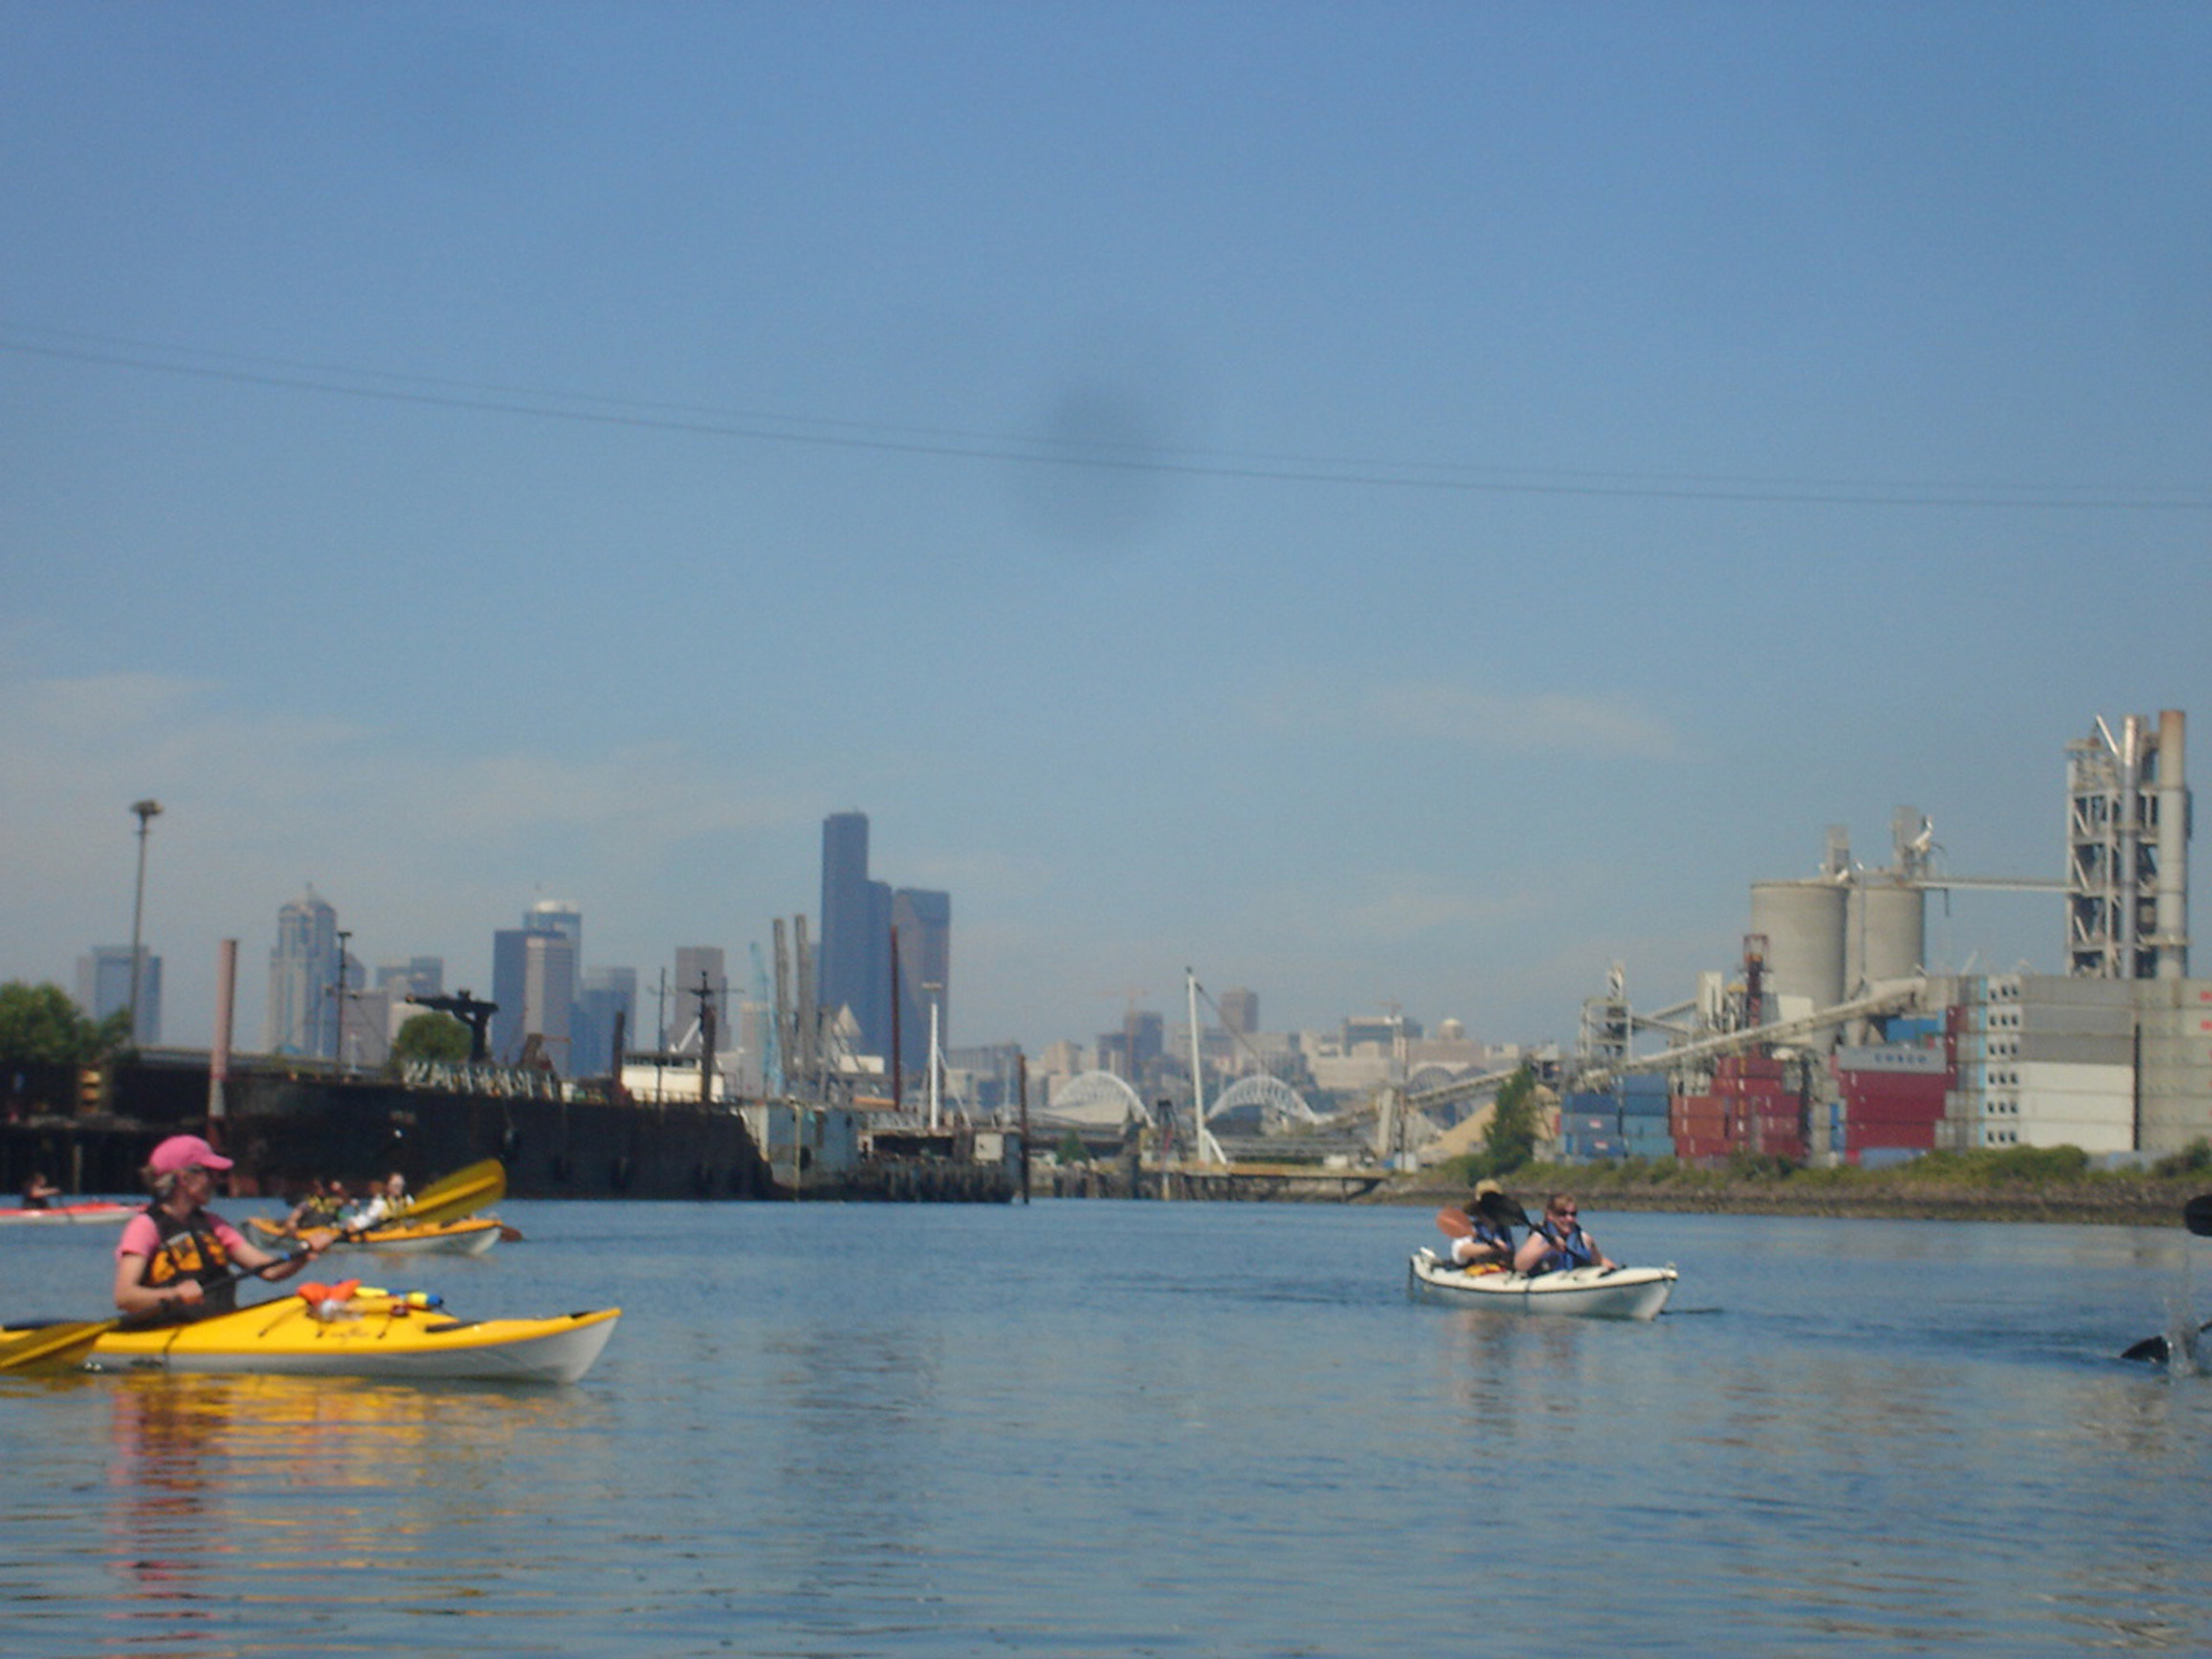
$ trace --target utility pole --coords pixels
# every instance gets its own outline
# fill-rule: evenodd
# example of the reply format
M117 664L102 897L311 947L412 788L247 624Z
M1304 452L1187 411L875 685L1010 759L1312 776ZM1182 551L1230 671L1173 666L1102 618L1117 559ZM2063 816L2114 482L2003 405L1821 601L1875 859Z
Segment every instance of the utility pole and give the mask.
M347 949L352 932L341 929L334 932L337 942L336 981L333 992L337 1021L335 1051L334 1057L339 1061L342 1073L346 1070L345 1041L346 1035L345 1005L348 979Z

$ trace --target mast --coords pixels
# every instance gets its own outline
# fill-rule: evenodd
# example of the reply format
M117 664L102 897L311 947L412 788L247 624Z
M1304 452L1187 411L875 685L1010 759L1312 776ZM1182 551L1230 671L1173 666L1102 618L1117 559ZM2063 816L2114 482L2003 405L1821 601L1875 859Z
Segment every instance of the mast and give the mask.
M1203 1160L1206 1139L1202 1053L1197 1002L1198 988L1194 972L1186 967L1186 990L1194 1113L1193 1146ZM1165 1188L1164 1147L1161 1187Z
M931 1132L936 1133L940 1125L940 1084L939 1012L937 1001L933 996L930 1006L930 1024L928 1068L928 1125Z

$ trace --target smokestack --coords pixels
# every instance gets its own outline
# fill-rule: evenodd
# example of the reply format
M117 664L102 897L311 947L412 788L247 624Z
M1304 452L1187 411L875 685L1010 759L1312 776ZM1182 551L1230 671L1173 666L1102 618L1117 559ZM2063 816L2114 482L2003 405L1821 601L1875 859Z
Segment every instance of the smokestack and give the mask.
M2187 977L2187 849L2190 805L2185 776L2184 715L2180 710L2162 710L2158 718L2156 783L2157 878L2155 917L2157 980L2179 980Z
M223 1119L227 1114L225 1095L232 1040L237 940L228 938L219 941L217 978L215 1029L210 1051L208 1117L211 1122Z

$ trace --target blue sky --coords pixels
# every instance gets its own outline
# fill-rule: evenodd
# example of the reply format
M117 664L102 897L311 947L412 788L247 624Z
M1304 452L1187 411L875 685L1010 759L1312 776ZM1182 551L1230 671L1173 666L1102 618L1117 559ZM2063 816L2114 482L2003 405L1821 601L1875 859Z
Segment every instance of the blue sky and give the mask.
M2189 709L2211 754L2212 496L2212 14L2198 7L1221 4L58 6L0 8L1 761L10 869L0 892L0 977L70 981L77 954L129 937L136 798L157 796L144 936L166 962L166 1039L206 1042L218 940L241 940L241 1040L254 1044L276 908L313 881L370 962L443 954L451 984L489 984L490 936L542 896L581 906L587 963L658 968L680 944L765 945L772 917L816 912L820 818L867 810L879 877L954 894L953 1039L1041 1044L1115 1026L1128 1000L1179 1008L1182 972L1257 990L1271 1029L1389 1006L1503 1040L1563 1038L1617 958L1639 1003L1671 1002L1738 952L1752 880L1811 874L1831 822L1880 863L1896 804L1929 811L1956 874L2059 874L2065 744L2101 716ZM1936 965L2061 965L2054 899L1963 895L1931 910Z

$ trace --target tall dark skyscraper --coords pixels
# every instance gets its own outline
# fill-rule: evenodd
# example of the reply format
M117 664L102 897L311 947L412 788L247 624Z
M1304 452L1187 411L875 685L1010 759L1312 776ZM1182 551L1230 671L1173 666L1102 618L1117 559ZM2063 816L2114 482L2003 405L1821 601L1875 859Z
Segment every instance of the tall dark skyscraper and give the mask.
M949 898L942 895L916 895L923 901L913 917L901 921L898 900L888 884L869 876L869 821L863 812L835 813L824 821L820 939L817 953L817 995L824 1010L850 1007L859 1029L861 1051L890 1056L893 1036L891 934L899 926L902 995L900 1045L912 1066L927 1053L927 1004L919 987L927 981L943 986L949 961Z

